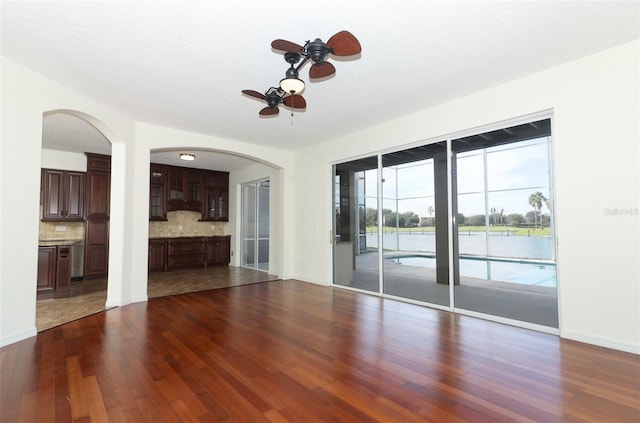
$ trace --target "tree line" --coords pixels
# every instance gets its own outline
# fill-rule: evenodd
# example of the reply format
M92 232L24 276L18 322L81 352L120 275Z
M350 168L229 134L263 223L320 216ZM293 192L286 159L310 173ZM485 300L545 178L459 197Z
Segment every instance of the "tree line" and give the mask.
M533 209L525 214L515 213L505 214L503 209L491 208L489 215L481 214L466 216L461 213L457 213L457 222L459 226L485 226L485 224L517 227L530 226L543 228L550 226L550 215L542 212L543 206L550 210L551 206L549 201L541 192L535 192L529 196L529 204ZM415 212L410 211L402 213L397 213L390 209L383 209L383 225L387 227L413 228L416 227L427 227L435 225L435 218L433 215L434 207L429 207L429 216L420 218ZM378 210L374 208L366 208L366 210L360 210L361 216L366 223L366 226L377 226L378 216Z

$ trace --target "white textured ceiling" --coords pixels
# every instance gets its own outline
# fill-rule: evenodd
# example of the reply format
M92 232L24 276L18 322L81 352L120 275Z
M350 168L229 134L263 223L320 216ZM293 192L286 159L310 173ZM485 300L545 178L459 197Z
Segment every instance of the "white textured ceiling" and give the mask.
M295 150L468 94L638 38L639 34L639 2L585 1L389 1L367 0L281 1L246 0L235 2L156 1L114 2L2 2L1 54L139 121L281 148ZM332 60L337 70L335 77L306 85L307 110L291 115L287 109L274 118L258 118L262 103L240 93L244 88L263 92L278 83L288 66L280 54L271 50L270 42L278 37L300 44L317 37L325 40L344 28L359 38L363 53L355 60ZM308 64L300 74L308 83Z

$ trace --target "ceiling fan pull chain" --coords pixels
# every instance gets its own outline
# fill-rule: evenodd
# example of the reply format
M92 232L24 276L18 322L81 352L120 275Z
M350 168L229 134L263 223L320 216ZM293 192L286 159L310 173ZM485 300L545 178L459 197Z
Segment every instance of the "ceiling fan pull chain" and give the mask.
M291 117L293 118L295 105L295 94L292 94L291 112ZM293 126L293 119L292 120L291 122Z

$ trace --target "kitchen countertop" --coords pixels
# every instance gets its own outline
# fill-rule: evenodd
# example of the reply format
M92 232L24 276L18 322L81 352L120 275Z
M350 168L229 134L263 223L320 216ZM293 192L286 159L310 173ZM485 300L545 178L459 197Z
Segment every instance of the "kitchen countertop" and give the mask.
M74 245L83 244L85 240L79 239L55 239L51 240L39 240L39 246L53 246L70 245L68 246Z

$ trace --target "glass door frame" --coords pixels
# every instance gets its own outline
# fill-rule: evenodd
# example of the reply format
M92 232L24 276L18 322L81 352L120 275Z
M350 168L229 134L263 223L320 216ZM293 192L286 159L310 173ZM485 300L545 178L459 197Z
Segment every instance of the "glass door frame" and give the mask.
M264 178L258 180L242 183L240 191L241 199L241 217L240 221L241 247L240 263L241 267L248 268L264 272L269 272L269 259L267 262L267 268L261 268L260 263L261 249L260 245L265 241L267 242L267 257L269 256L270 234L270 220L271 218L270 211L266 222L267 236L261 236L260 229L260 185L266 182L270 185L270 178ZM245 201L245 187L254 187L254 193L253 221L254 234L247 234L246 214L248 207ZM253 240L253 249L252 253L253 259L253 265L245 263L246 251L246 245L248 240ZM267 208L270 209L270 194L268 198Z

